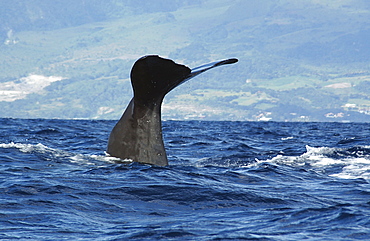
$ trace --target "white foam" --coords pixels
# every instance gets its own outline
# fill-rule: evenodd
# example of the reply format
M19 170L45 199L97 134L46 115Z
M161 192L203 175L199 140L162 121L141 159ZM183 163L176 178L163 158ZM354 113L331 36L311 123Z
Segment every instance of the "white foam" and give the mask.
M28 144L16 143L13 142L9 143L0 143L0 148L16 148L18 149L22 152L29 153L33 151L44 151L49 149L51 149L46 146L40 143L36 144Z
M24 153L35 153L44 154L50 158L51 160L56 159L61 159L66 160L72 163L83 164L98 166L103 166L108 163L117 163L117 161L124 163L129 163L133 160L124 160L106 155L91 155L71 153L63 150L51 148L44 145L40 143L36 144L32 144L16 143L12 142L10 143L0 143L0 148L15 148Z
M289 156L277 155L277 156L267 160L258 160L257 163L267 162L271 163L282 164L293 166L303 166L307 165L312 167L313 170L321 171L329 168L336 165L340 167L342 165L341 172L336 173L328 175L330 176L339 178L350 179L354 179L361 178L370 179L370 156L364 156L354 157L350 156L346 157L346 156L341 157L334 152L344 150L339 148L321 147L314 147L306 146L306 152L299 156ZM366 149L370 147L363 146Z
M366 179L370 179L370 161L369 159L361 158L352 158L345 161L347 161L346 166L342 168L342 172L335 174L330 175L330 176L347 179L362 178Z
M97 155L90 155L90 157L96 160L101 161L112 163L130 163L134 161L130 159L122 159L117 157L113 157L109 155L109 154L105 152L105 156Z

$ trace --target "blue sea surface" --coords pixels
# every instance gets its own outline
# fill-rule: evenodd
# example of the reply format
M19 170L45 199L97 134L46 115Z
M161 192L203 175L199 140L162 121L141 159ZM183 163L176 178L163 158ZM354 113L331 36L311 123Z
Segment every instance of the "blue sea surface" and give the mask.
M163 121L164 138L170 165L166 167L161 167L135 163L119 163L104 153L109 134L116 121L89 120L48 120L0 119L0 240L153 240L157 239L180 240L370 240L370 123L302 123L244 122Z

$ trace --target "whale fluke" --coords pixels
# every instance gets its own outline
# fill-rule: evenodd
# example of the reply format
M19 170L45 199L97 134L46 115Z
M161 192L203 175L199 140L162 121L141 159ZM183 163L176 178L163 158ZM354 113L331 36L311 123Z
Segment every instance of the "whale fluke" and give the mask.
M165 167L168 163L163 141L161 122L161 104L166 94L176 87L201 73L218 66L235 63L239 60L234 58L215 62L198 67L191 70L188 66L178 64L171 60L162 58L156 55L149 55L141 58L136 61L132 68L130 77L134 95L122 116L111 132L109 138L107 152L110 156L117 157L121 159L130 159L136 162L151 164Z

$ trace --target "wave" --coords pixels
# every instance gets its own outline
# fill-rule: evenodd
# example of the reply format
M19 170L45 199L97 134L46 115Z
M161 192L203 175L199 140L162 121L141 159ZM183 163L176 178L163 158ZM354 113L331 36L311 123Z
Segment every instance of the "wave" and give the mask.
M266 163L278 165L283 165L311 170L316 172L325 174L329 176L344 179L370 179L370 146L358 146L345 148L325 147L313 147L306 145L306 153L295 155L278 154L271 158L264 159L258 157L257 151L250 153L244 153L216 156L203 158L192 161L192 164L198 168L207 167L238 168L250 168L261 167Z
M103 165L109 163L115 163L119 161L121 163L131 163L131 160L122 160L118 158L112 157L107 154L105 155L89 155L85 154L73 153L55 148L51 148L47 146L40 143L36 144L31 144L17 143L12 142L8 143L0 143L0 148L9 149L13 148L18 150L23 153L34 154L40 158L40 159L44 159L50 161L67 161L71 163L74 163L90 165Z
M370 179L370 146L360 146L345 148L323 147L313 147L306 145L306 153L296 156L292 156L278 155L269 159L264 160L260 160L254 157L253 153L248 154L244 153L234 154L224 155L202 158L191 158L187 160L172 160L171 165L179 166L194 166L198 168L209 167L238 168L249 168L261 165L267 163L297 167L313 170L317 172L324 173L332 177L347 179L356 179L361 178L366 179ZM34 144L12 143L0 143L0 147L5 149L14 148L23 153L33 154L42 159L49 161L75 163L81 165L93 165L96 167L104 167L109 164L118 163L128 164L133 162L130 160L122 160L118 158L112 157L107 154L103 155L94 155L74 153L67 151L49 147L40 143Z
M258 160L258 163L266 162L293 166L308 167L316 171L329 174L329 176L346 179L358 179L356 178L370 179L370 146L359 146L348 148L317 147L307 146L306 147L306 152L299 156L288 156L278 155L270 159L263 161Z

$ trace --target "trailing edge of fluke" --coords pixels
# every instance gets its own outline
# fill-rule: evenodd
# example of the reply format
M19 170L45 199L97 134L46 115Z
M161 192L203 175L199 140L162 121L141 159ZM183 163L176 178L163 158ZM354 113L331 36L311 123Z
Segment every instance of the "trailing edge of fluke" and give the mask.
M127 107L122 116L113 129L110 134L108 143L107 152L110 156L117 157L121 159L131 159L132 161L162 166L168 165L167 157L163 142L161 120L161 104L166 94L176 87L194 77L206 71L219 66L236 63L238 60L234 58L214 62L191 69L184 65L178 64L171 60L160 57L156 55L148 55L137 60L133 66L131 72L131 83L133 88L134 96Z

